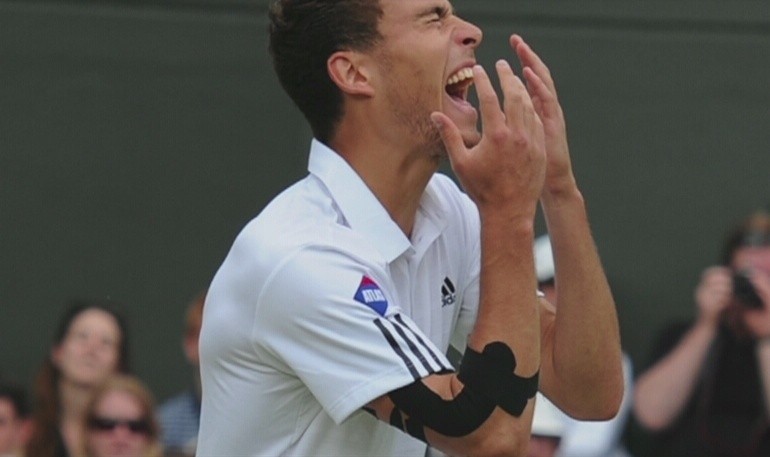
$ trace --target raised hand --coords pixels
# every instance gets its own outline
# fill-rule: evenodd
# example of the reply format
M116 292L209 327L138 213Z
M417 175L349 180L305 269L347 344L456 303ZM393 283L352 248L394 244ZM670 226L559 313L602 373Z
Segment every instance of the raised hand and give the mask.
M523 74L527 82L527 88L532 99L535 109L543 124L544 128L547 162L544 191L558 192L568 189L575 185L569 153L564 115L558 100L555 84L548 68L541 59L520 36L515 34L510 37L510 45L516 53L523 67Z
M728 268L719 266L706 269L701 276L701 280L695 291L695 299L698 310L698 318L703 322L715 327L717 325L721 315L731 302L732 298L732 287L731 270Z
M473 68L474 80L479 100L482 126L482 137L478 144L469 149L465 145L457 128L447 116L435 111L431 116L438 129L446 148L454 171L466 191L482 211L487 208L498 210L506 209L520 212L522 216L534 217L537 201L541 193L545 171L545 140L542 122L522 81L516 76L508 63L502 60L495 63L504 99L502 109L497 95L487 74L481 66L477 65Z

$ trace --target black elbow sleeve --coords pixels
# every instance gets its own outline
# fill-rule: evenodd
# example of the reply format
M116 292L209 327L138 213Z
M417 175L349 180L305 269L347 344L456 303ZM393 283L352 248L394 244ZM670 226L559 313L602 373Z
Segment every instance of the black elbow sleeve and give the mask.
M509 346L501 342L494 342L487 345L481 354L467 347L458 374L458 379L467 387L471 387L486 396L497 405L510 414L517 417L521 415L525 408L528 400L537 394L539 382L539 372L528 378L520 377L514 374L517 364L515 356Z
M445 400L431 390L420 380L389 393L396 408L391 416L391 425L397 427L421 440L425 441L423 427L428 427L445 436L456 437L467 435L480 427L489 417L497 406L517 417L521 415L529 399L536 395L538 384L538 375L528 378L520 378L513 373L516 366L515 356L508 346L500 342L494 342L486 346L483 352L479 353L467 348L457 378L464 384L464 388L454 399ZM402 412L408 417L403 417Z
M420 380L389 393L396 407L393 414L398 417L391 416L391 424L424 441L424 436L417 436L414 432L415 426L421 428L426 426L443 435L454 437L464 436L472 432L481 426L491 414L495 407L494 403L465 387L456 398L449 400L445 400L431 390ZM409 417L399 424L399 410Z

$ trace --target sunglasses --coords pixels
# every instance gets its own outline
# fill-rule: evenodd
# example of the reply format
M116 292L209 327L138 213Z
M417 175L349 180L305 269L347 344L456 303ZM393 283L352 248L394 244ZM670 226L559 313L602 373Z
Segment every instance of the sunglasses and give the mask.
M112 431L121 426L127 427L131 432L139 434L148 434L150 431L150 425L148 421L143 419L135 420L124 420L100 417L93 417L89 419L88 424L90 429L98 431Z

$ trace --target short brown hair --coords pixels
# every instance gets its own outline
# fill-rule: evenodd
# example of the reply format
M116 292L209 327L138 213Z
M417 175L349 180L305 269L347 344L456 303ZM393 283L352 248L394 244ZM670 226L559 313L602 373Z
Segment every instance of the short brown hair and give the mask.
M328 75L327 60L333 53L344 50L367 50L380 41L382 37L378 30L378 24L383 13L379 0L274 0L269 11L269 49L278 78L284 89L307 119L316 138L327 144L332 138L337 125L343 114L343 100L341 92Z

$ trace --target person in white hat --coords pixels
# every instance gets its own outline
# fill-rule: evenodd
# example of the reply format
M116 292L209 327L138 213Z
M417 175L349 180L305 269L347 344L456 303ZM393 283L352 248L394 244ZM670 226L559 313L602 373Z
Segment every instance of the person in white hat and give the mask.
M560 415L562 431L558 448L554 454L531 454L531 457L546 455L554 455L558 457L626 457L630 455L621 442L622 434L625 428L631 409L631 400L633 396L633 373L631 359L623 353L624 395L619 412L613 419L606 421L579 421L571 418L557 409L543 396L539 394L535 410L535 418L533 424L533 437L535 433L539 406L544 405L541 409L549 411L541 420L545 421L545 417L552 415ZM536 273L539 289L545 296L548 301L558 307L555 284L556 273L550 239L548 235L543 235L535 239L534 249ZM549 418L549 422L555 422L555 418Z

